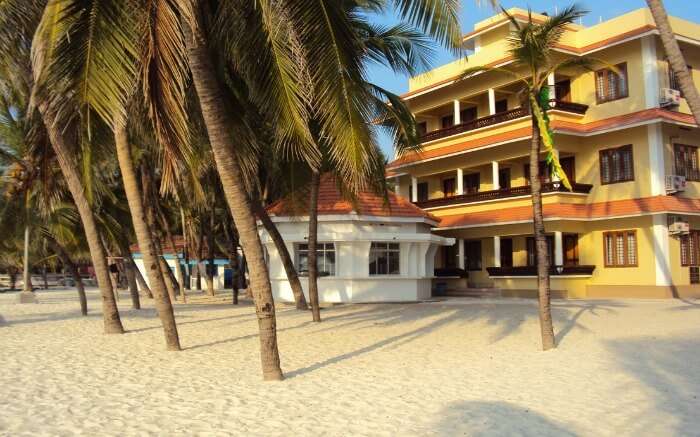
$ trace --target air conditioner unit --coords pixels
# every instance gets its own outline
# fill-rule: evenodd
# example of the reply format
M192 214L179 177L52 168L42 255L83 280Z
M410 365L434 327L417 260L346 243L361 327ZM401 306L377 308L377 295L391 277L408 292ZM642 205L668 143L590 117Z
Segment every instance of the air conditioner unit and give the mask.
M669 225L669 233L672 235L682 235L690 233L690 227L688 222L682 221L675 221Z
M670 88L661 88L660 95L660 106L663 107L676 106L680 105L681 98L680 91Z
M682 191L684 191L686 187L686 180L685 176L675 175L667 175L665 182L666 193L670 194Z

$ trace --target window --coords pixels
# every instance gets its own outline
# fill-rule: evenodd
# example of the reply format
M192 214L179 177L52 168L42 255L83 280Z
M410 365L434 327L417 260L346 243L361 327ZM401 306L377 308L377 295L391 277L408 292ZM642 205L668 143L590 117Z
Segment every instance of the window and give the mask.
M564 263L564 265L579 265L578 246L578 234L567 234L563 236Z
M495 102L495 109L496 113L499 113L506 112L508 109L507 99L503 99Z
M511 187L511 175L510 168L500 168L498 173L499 175L499 184L501 189L510 189Z
M442 128L445 128L450 127L454 125L454 117L453 115L449 115L447 116L443 116L441 119L441 124Z
M535 237L530 236L526 238L527 260L527 265L532 267L537 265L537 253L535 241ZM551 234L546 236L547 250L548 264L553 267L554 264L554 238Z
M443 180L443 191L444 197L450 197L455 195L455 190L456 182L455 178L449 178Z
M480 240L464 241L465 247L466 263L465 263L467 270L474 271L478 271L482 270L482 248Z
M634 181L633 158L632 145L626 145L621 147L603 150L600 151L600 164L601 184L607 184L629 181Z
M669 81L669 88L680 91L681 93L681 97L684 97L681 89L680 84L669 63L668 67ZM688 70L688 71L692 78L692 66L688 65L686 66Z
M501 267L513 267L513 244L512 239L508 238L502 238L500 241L500 255Z
M700 170L698 164L698 148L694 146L675 144L674 146L675 162L675 168L676 174L685 176L687 180L696 181L700 181Z
M625 62L614 66L620 71L616 72L610 69L603 69L595 72L597 104L599 104L623 98L628 97L628 90L627 67Z
M680 240L681 250L681 266L700 266L700 231L694 230L689 233L689 234L681 236Z
M420 202L428 200L428 182L422 182L417 184L417 201ZM409 199L413 199L413 188L412 183L409 187Z
M417 133L419 136L423 136L426 135L427 131L427 122L423 121L424 122L417 123L416 127L417 129Z
M604 242L604 258L606 267L630 267L637 266L637 246L636 231L632 230L624 231L606 232L603 234Z
M335 255L335 248L333 243L317 243L317 248L316 252L317 256L317 263L318 276L335 276L335 271L336 258ZM308 275L308 243L301 243L296 246L297 269L300 276L304 276Z
M400 246L398 243L388 243L372 242L371 244L369 258L369 275L398 275L400 272L399 266Z
M465 123L476 119L477 117L477 107L469 107L471 108L462 109L460 112L460 119L461 123Z
M570 79L566 79L555 83L555 95L557 100L567 102L571 101L571 84Z
M463 188L465 194L478 193L480 186L480 173L472 173L463 176Z

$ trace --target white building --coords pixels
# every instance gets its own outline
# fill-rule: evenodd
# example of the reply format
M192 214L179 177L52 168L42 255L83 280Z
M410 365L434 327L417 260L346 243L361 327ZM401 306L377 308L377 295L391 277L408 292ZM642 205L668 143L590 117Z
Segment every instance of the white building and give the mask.
M390 192L387 206L381 197L371 193L362 193L354 203L344 200L331 176L323 176L319 196L318 242L319 296L320 302L372 302L421 300L431 297L431 283L434 273L434 261L438 246L454 245L454 239L431 234L431 228L437 225L439 219L413 205L406 199ZM308 216L295 216L284 200L271 206L268 211L279 230L293 259L308 299L307 258ZM276 300L293 302L294 298L276 247L264 228L259 224L262 241L266 249L273 292Z

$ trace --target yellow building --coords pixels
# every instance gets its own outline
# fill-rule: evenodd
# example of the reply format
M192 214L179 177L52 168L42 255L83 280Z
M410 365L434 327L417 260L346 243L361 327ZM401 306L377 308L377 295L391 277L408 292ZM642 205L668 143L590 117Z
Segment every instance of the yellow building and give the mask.
M557 180L544 179L543 204L549 243L553 294L571 297L700 297L700 171L697 166L700 132L684 99L680 98L651 15L644 8L589 27L570 25L557 47L560 57L591 56L619 67L621 78L605 69L593 72L567 71L549 78L552 126L563 166L573 183L573 192L566 191ZM463 37L469 56L410 79L406 100L424 133L422 153L403 156L390 163L388 177L395 182L397 192L442 220L434 232L457 239L457 245L444 248L437 256L436 265L453 272L468 271L468 278L437 280L450 289L494 288L504 295L534 295L536 291L535 260L532 238L532 215L527 164L531 131L528 109L521 107L518 83L501 74L486 71L467 80L457 80L465 68L481 65L502 66L510 64L507 39L512 25L501 13L475 25L474 31ZM672 17L672 25L696 82L700 84L700 25ZM508 12L520 20L527 20L527 11L512 8ZM534 14L536 21L547 17Z

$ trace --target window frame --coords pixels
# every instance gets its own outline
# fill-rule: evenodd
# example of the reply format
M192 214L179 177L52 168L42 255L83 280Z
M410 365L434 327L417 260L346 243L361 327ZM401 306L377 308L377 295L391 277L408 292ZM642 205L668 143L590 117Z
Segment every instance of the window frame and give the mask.
M603 254L604 266L607 268L633 268L639 266L639 260L638 251L639 242L636 229L627 229L629 230L609 231L603 231ZM617 238L620 234L624 236L624 263L618 265L616 262L618 258L617 247ZM612 251L613 264L609 264L607 256L608 250L608 236L612 234L613 240L613 253ZM629 262L629 236L630 234L634 235L634 263Z
M336 276L337 268L337 251L334 242L317 242L316 256L318 277L323 277ZM308 242L294 244L295 254L295 267L297 270L297 274L302 277L308 277ZM326 255L333 252L333 272L327 272L325 269L327 261ZM301 270L301 256L302 252L306 253L307 270ZM306 246L306 249L302 249L301 246ZM329 245L333 249L327 249Z
M618 94L614 98L608 97L610 93L610 85L611 77L619 78L610 68L604 68L594 71L594 84L596 95L596 103L600 105L605 103L623 99L629 97L629 79L627 66L627 62L622 62L615 65L621 72L624 79L624 86L625 84L624 92L617 90ZM601 97L598 86L598 78L600 74L605 74L604 90L603 91L605 95ZM615 83L619 85L619 81Z
M680 251L681 267L691 267L700 266L700 230L691 230L689 234L681 236L680 241ZM694 247L690 247L688 244L691 239L694 240ZM691 251L695 252L694 255Z
M599 150L599 172L601 185L607 185L619 183L631 182L635 181L634 156L634 148L632 144L627 144L625 145ZM603 155L610 154L611 158L613 153L619 153L622 151L628 151L630 155L630 177L628 180L627 178L616 180L613 179L612 174L614 174L614 170L611 166L611 177L609 181L605 181L603 175ZM618 173L622 174L625 172L621 171ZM623 163L623 160L619 161ZM610 165L612 166L612 161Z
M674 161L674 168L675 174L685 176L687 181L700 181L700 162L699 158L700 150L697 146L678 143L673 143ZM679 171L679 157L680 149L687 149L683 152L685 155L687 160L683 162L682 172ZM695 174L692 174L693 159L694 157ZM691 159L687 159L689 153ZM690 169L688 166L690 163Z
M463 194L472 194L480 192L481 180L481 174L478 172L471 172L473 173L464 174L462 178L463 186ZM471 185L466 182L476 182L476 185ZM470 186L475 188L475 190L470 190L469 188Z
M401 250L400 243L391 242L373 241L370 245L368 260L368 270L369 276L401 276ZM378 262L379 259L372 261L372 257L373 251L378 252L383 252L387 261L387 273L378 273L378 263L374 273L372 273L371 265ZM396 253L398 257L398 268L396 273L390 273L390 258L389 253ZM378 245L384 245L386 246L377 248Z

